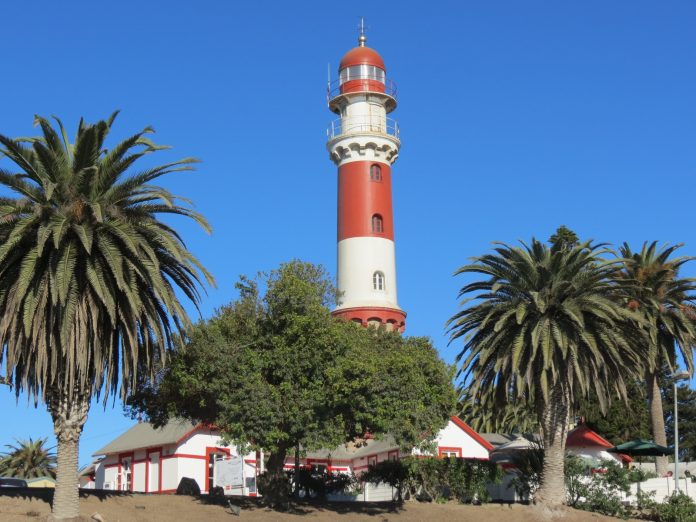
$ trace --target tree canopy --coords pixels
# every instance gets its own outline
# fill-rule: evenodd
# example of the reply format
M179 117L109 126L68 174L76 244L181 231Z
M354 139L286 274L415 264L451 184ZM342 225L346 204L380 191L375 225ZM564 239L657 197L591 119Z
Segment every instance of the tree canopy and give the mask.
M614 264L603 259L606 249L588 242L549 247L533 238L531 243L516 247L497 243L494 253L475 258L474 262L459 269L456 274L480 274L483 278L468 283L459 291L469 304L449 320L452 341L464 338L464 345L459 357L469 392L474 399L489 408L504 404L512 397L527 400L534 405L542 432L546 454L542 483L536 499L551 504L565 503L563 477L564 449L570 415L580 399L592 392L597 396L601 410L605 411L613 397L626 397L625 375L642 371L642 360L638 349L641 333L637 317L614 298Z
M56 455L46 446L47 438L41 438L36 440L31 439L27 440L17 440L15 445L11 444L6 445L7 451L0 458L0 476L5 476L26 479L44 477L56 478Z
M77 446L92 396L104 392L104 398L118 392L124 399L138 382L138 371L150 374L155 360L162 359L178 331L190 324L179 295L199 303L202 282L213 280L189 251L174 228L160 219L163 214L189 217L209 231L206 220L190 208L188 200L179 198L155 184L163 175L192 169L193 158L136 169L140 159L168 147L155 145L147 136L154 131L149 127L111 146L107 143L117 112L107 119L91 124L80 121L72 144L60 119L34 118L42 136L16 139L0 135L0 159L7 159L8 168L0 168L0 185L10 189L16 197L0 197L0 362L17 395L24 391L45 402L51 415L58 444L58 472L52 511L58 520L79 515L77 484Z
M682 358L690 374L694 372L693 351L696 346L696 278L681 277L680 269L695 258L687 256L673 257L682 244L658 246L658 242L644 242L640 250L634 252L626 242L620 247L621 265L615 276L620 292L619 297L627 307L637 312L648 327L648 335L644 336L645 358L644 378L647 384L652 434L655 442L661 445L667 445L662 398L659 382L659 374L665 364L671 370L676 368L678 354ZM667 471L667 457L658 457L656 461L657 474L662 475Z
M379 436L389 434L403 447L411 447L438 433L454 410L456 395L452 382L453 369L443 363L429 341L423 338L405 338L398 334L372 328L367 329L332 317L328 305L336 300L336 292L324 268L293 260L256 279L242 277L238 285L239 299L220 309L210 320L197 324L189 333L182 347L174 353L154 386L142 390L133 403L136 409L144 410L153 422L161 424L174 415L214 424L233 442L270 452L268 471L281 471L287 452L299 444L305 449L331 448L366 435Z

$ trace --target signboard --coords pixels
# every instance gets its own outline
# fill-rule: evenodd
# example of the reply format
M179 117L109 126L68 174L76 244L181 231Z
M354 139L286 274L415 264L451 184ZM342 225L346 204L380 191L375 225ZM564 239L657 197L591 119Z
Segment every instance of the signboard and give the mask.
M222 487L226 490L232 488L240 488L244 486L244 461L242 457L238 456L234 456L221 460L216 460L214 469L215 485Z

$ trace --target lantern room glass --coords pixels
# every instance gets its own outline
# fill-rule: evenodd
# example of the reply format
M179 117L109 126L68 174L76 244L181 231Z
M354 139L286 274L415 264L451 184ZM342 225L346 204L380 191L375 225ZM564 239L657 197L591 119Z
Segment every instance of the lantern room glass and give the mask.
M345 68L340 71L340 85L348 81L357 80L374 80L384 84L386 81L385 71L376 66L365 64L350 66Z

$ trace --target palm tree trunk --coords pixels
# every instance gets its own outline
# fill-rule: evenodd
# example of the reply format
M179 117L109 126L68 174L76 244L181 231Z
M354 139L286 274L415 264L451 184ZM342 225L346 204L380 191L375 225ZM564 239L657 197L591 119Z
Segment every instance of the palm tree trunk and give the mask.
M566 504L565 480L564 476L565 458L565 448L568 429L569 401L567 393L560 385L555 385L547 401L541 401L540 413L541 417L542 436L544 445L544 460L540 486L534 496L534 502L550 506L557 506Z
M47 404L53 420L54 430L57 440L57 462L56 483L53 500L52 511L52 520L64 522L80 520L79 505L78 452L81 433L86 420L89 407L89 396L75 392L69 393L62 393L58 392L47 397Z
M660 390L657 372L649 372L646 378L649 397L652 435L655 443L663 446L667 446L667 441L664 418L661 390ZM668 457L656 457L656 472L659 476L663 476L667 473L668 461Z

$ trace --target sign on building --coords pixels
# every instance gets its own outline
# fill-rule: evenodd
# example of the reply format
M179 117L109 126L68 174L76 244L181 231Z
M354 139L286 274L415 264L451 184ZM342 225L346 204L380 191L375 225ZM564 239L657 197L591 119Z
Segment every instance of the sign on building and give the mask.
M244 461L242 456L232 456L221 460L216 460L214 469L215 486L223 487L226 490L234 488L242 488L244 485Z

